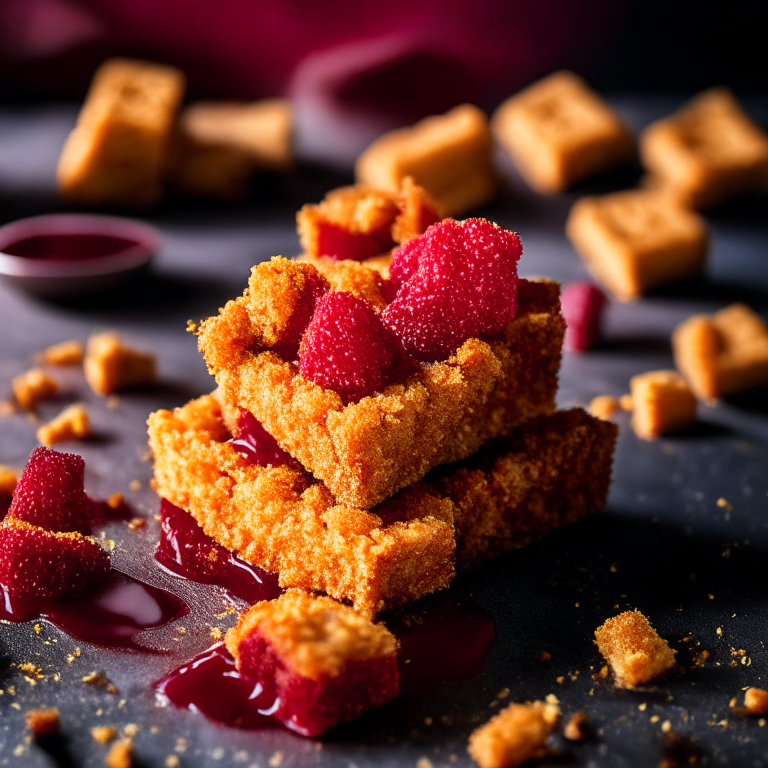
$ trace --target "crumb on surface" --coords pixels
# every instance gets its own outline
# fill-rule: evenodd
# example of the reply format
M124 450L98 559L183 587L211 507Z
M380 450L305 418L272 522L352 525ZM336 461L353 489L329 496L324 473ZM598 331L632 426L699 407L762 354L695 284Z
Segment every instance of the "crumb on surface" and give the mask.
M37 361L44 364L58 366L63 366L78 365L83 361L84 349L83 344L77 340L70 340L56 344L45 349L36 356Z
M58 393L59 389L57 382L40 368L33 368L15 377L12 382L12 387L15 399L19 406L27 411L34 408L38 401L51 398Z
M146 526L146 519L138 516L131 519L128 523L128 528L131 530L143 530Z
M0 465L0 499L6 499L12 496L16 486L18 479L16 472L13 468L5 465Z
M33 738L40 739L57 732L60 726L60 714L58 708L46 708L44 709L36 709L30 710L25 713L25 720L27 728L30 732Z
M107 504L111 509L116 510L122 507L125 502L124 497L122 493L114 493L107 499Z
M636 435L642 439L651 440L663 435L686 430L696 418L696 398L683 377L674 370L648 371L635 376L630 381L633 405L632 426Z
M67 407L51 421L40 426L37 431L37 438L40 443L46 446L50 446L62 441L81 440L90 436L91 432L90 420L84 405L78 403Z
M140 351L126 345L118 334L113 332L105 332L92 335L88 340L84 364L86 380L95 393L106 396L126 388L154 383L157 377L155 356L151 353Z
M620 400L614 396L608 395L601 395L593 398L589 404L588 410L594 417L604 419L609 419L617 413L620 409Z
M547 756L546 741L558 723L560 714L557 705L535 701L523 704L513 703L500 712L487 723L474 731L470 736L468 751L480 768L514 768L530 760Z
M631 394L624 394L619 399L619 403L622 410L630 413L633 409L633 402Z
M133 764L133 741L129 738L122 738L111 745L106 757L106 764L107 768L130 768Z
M117 735L117 730L114 726L108 725L104 725L102 726L96 726L91 729L91 736L98 744L106 744L113 740Z
M596 642L600 651L612 669L618 686L631 688L661 676L674 666L676 652L670 648L666 640L662 639L639 610L625 612L609 619L595 631Z
M568 721L564 729L564 734L565 738L571 741L581 741L585 739L587 735L586 730L586 726L588 718L586 711L580 710L573 714Z
M768 713L768 691L758 688L750 687L745 691L744 700L744 708L748 714L761 715Z

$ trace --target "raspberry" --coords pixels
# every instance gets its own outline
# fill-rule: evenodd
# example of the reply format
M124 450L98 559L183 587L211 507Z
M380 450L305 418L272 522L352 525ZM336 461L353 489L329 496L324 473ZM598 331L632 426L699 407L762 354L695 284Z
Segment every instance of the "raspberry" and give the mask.
M299 462L281 448L275 439L249 411L241 410L238 418L236 432L232 444L234 448L252 462L261 466L287 466L297 469L301 468Z
M312 319L302 340L299 356L299 369L302 375L321 386L336 391L347 405L380 390L397 377L409 370L409 362L393 334L387 329L370 303L349 293L331 292L322 297L318 302Z
M605 294L598 288L587 282L576 282L570 284L563 289L561 296L561 309L567 325L564 343L565 349L569 351L585 351L591 348L599 336L602 316L606 301Z
M286 361L293 361L297 359L300 342L314 312L317 301L327 290L327 285L319 276L307 277L298 305L290 318L279 340L273 345L272 350Z
M11 591L41 598L55 598L67 593L78 592L104 578L110 570L110 557L95 540L83 536L78 533L54 533L22 521L10 521L6 520L0 528L0 582Z
M406 350L420 360L427 362L446 358L468 339L474 337L488 338L499 334L515 316L518 281L517 266L522 250L518 236L482 219L470 219L462 222L446 218L398 250L391 268L391 280L400 286L395 299L383 312L382 319L397 335Z
M19 480L6 519L23 521L53 532L77 532L85 534L90 532L92 522L99 505L84 493L84 461L79 455L63 453L40 446L32 452Z

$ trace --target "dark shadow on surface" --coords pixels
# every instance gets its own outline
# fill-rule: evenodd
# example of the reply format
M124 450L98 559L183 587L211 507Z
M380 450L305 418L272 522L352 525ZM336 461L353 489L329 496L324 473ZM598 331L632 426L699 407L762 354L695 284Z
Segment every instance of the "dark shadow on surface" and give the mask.
M673 433L668 437L684 442L705 439L715 439L719 438L732 437L736 435L735 430L722 424L701 419L697 419L690 427L682 431Z
M706 276L694 278L654 289L646 294L646 298L670 299L680 301L700 302L707 301L723 306L737 302L745 303L755 308L768 304L768 289L764 289L758 285L737 285L715 281Z
M70 739L61 734L57 733L39 739L34 742L40 750L46 753L54 762L57 768L80 768L81 764L73 756L70 749Z
M757 413L764 415L768 415L768 387L762 387L745 392L727 396L723 400L736 409Z
M639 336L612 336L607 338L601 338L594 346L591 351L598 352L632 354L668 354L671 349L669 337Z

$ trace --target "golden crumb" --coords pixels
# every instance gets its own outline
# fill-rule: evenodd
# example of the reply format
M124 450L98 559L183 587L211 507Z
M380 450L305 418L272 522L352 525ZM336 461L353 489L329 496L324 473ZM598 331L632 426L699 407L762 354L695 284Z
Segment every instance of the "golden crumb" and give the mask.
M83 359L84 351L83 344L77 340L70 340L48 347L36 356L37 361L44 364L59 366L79 365Z
M114 726L108 725L103 726L96 726L91 729L91 736L98 744L106 744L113 740L117 734L117 730Z
M768 691L758 688L750 687L746 689L744 697L744 708L748 714L761 715L768 713Z
M13 494L18 480L17 475L14 469L5 465L0 465L0 499L9 499Z
M712 316L695 315L678 325L671 337L676 367L686 379L697 396L706 401L757 387L768 385L768 327L761 317L745 305L736 303L729 306Z
M128 522L128 526L130 530L143 530L146 526L146 519L142 517L134 517Z
M540 661L543 663L547 663L551 662L552 658L551 654L550 653L546 651L542 651L540 655Z
M106 764L107 768L130 768L133 764L133 741L129 738L122 738L114 743L110 748L106 757Z
M222 631L220 627L212 627L209 634L212 638L216 640L220 640L223 635Z
M589 404L588 410L594 417L604 419L609 419L619 411L620 407L620 402L618 398L610 395L601 395L592 399Z
M92 335L88 340L84 364L85 375L89 385L94 392L101 395L110 395L117 391L134 386L150 384L156 380L156 363L154 355L134 349L124 344L118 333L106 332Z
M129 484L129 489L133 492L137 492L142 489L142 485L141 481L137 479L132 479Z
M166 768L176 768L180 765L180 761L177 755L168 755L165 760L165 764Z
M530 186L541 193L555 194L592 175L612 169L630 160L635 154L635 142L631 132L606 103L581 77L570 71L561 71L549 75L524 89L502 103L494 113L491 124L498 141L508 152Z
M39 400L49 399L58 393L59 389L57 382L41 369L35 368L15 377L12 382L12 388L16 401L21 408L28 410L33 409Z
M686 430L696 418L696 398L683 378L675 371L662 370L648 372L634 376L630 381L633 406L632 427L636 435L642 439L651 440L666 434Z
M619 403L622 410L628 412L632 412L633 408L633 402L631 394L624 394L619 399Z
M618 686L631 688L661 676L674 666L676 652L670 648L666 640L662 639L640 611L635 610L626 612L609 619L595 631L596 642L600 651L612 669Z
M25 713L25 720L27 728L30 732L33 738L40 739L52 734L58 732L60 725L60 714L58 709L54 708L36 709L30 710Z
M7 400L0 400L0 417L6 417L14 414L16 409L14 402Z
M120 405L121 401L119 396L114 395L107 397L106 403L108 409L113 410L117 409Z
M289 589L277 600L258 603L241 615L237 624L226 633L226 647L238 661L240 644L254 632L258 632L289 669L307 678L337 677L349 663L395 654L397 645L394 636L381 624L374 624L350 608L325 597L313 597L299 589Z
M560 714L558 706L538 701L522 704L512 703L487 723L476 730L470 735L468 751L480 768L514 768L530 760L542 758L547 755L546 741L558 723Z
M123 494L119 493L114 493L108 498L107 503L110 508L114 510L119 509L125 502Z
M573 714L566 725L564 731L565 738L571 741L581 741L585 739L587 735L586 728L588 717L586 712L582 710Z
M138 725L133 723L129 723L124 726L123 731L124 735L128 737L134 737L138 733L139 729Z
M37 440L45 446L50 446L59 442L86 439L91 433L90 420L83 404L74 404L64 409L60 414L51 421L40 426L37 431Z

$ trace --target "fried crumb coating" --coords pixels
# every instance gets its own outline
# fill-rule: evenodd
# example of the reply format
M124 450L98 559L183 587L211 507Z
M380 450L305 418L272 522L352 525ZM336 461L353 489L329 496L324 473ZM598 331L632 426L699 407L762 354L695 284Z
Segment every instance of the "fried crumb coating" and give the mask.
M348 662L366 660L396 653L396 639L383 624L375 624L361 616L352 609L326 597L314 597L299 589L291 589L275 600L257 603L240 616L238 623L226 633L226 647L237 661L240 643L254 631L258 631L289 669L306 678L337 677Z
M500 712L487 723L474 731L470 737L468 751L480 768L513 768L534 759L547 757L546 740L557 725L560 715L558 705L536 701L523 704L513 703Z
M362 615L372 616L384 609L402 605L449 585L454 573L454 551L461 568L475 565L484 559L532 542L556 527L573 522L605 503L617 429L614 424L595 419L578 409L531 421L514 440L493 442L467 465L404 490L371 511L337 503L322 482L310 484L305 473L285 467L265 468L250 464L226 441L230 436L218 399L206 395L173 411L157 411L149 417L149 437L154 456L157 493L191 513L207 534L253 564L279 574L281 585L325 592L337 599L348 599ZM237 409L229 404L224 410L230 423L237 419Z
M663 675L674 666L676 651L670 648L666 640L662 639L639 610L625 612L609 619L595 631L596 642L601 653L613 670L617 685L628 688L643 684Z
M422 477L433 466L470 456L486 440L506 434L529 418L553 411L564 327L559 308L558 288L555 283L521 281L518 313L497 341L468 340L446 361L423 365L406 382L391 384L380 393L344 407L339 395L302 377L295 366L269 351L286 328L301 291L295 287L301 281L321 274L310 264L276 258L252 268L248 291L199 326L199 346L225 398L254 414L280 445L327 485L339 502L369 508ZM363 283L364 265L351 268L343 262L337 274L351 292ZM369 296L376 293L378 274L371 269L364 286Z

